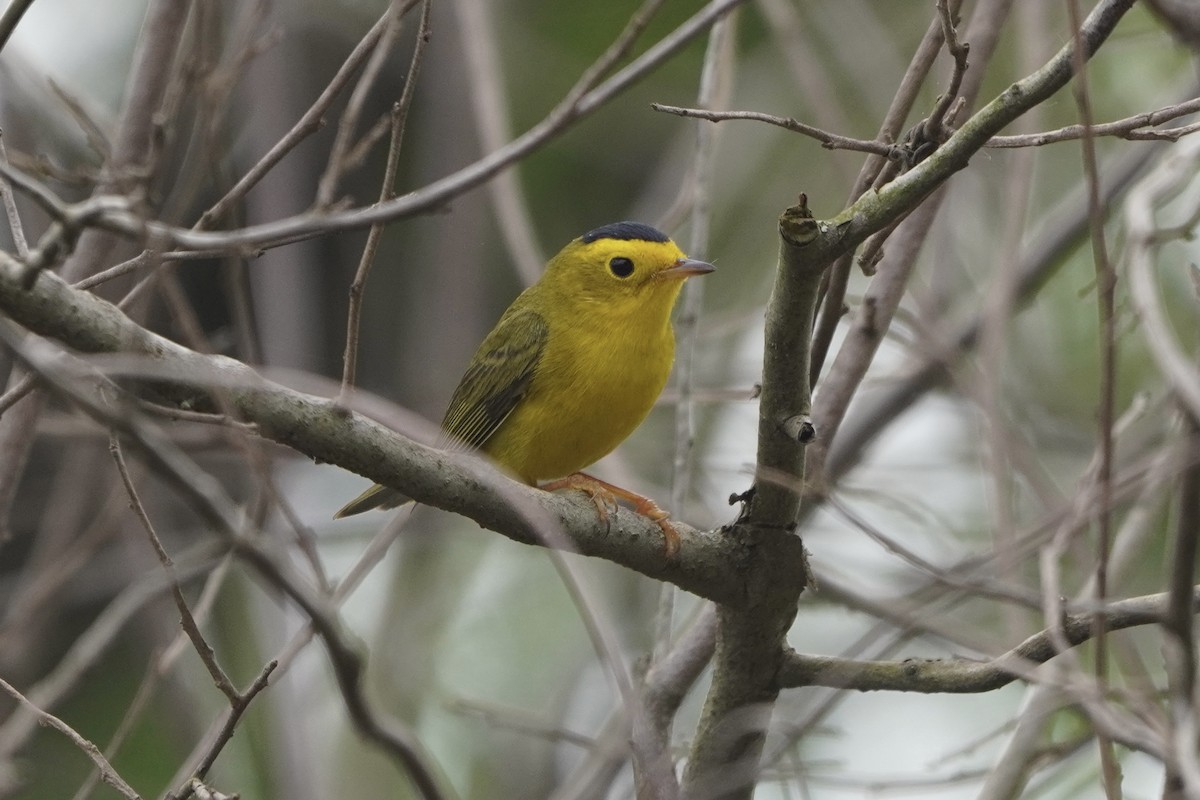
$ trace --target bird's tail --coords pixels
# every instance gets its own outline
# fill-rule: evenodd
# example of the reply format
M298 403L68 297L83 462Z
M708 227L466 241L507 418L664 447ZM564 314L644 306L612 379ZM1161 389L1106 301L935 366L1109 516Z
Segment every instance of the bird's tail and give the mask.
M348 503L334 515L334 520L355 515L377 508L384 509L395 508L410 501L408 497L399 492L381 485L376 484Z

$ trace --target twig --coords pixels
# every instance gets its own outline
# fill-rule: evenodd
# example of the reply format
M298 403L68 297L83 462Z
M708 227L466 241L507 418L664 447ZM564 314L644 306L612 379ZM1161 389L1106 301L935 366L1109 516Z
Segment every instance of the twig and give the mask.
M959 93L968 65L969 43L959 41L957 28L956 11L952 11L947 0L938 0L935 4L946 48L954 63L947 90L942 93L928 119L926 133L934 146L941 143L950 134L956 106L960 103Z
M270 677L278 665L278 661L272 660L267 662L245 692L237 692L230 698L230 712L221 731L210 748L207 755L196 768L194 778L189 780L188 785L173 797L183 800L193 790L192 781L195 778L203 779L208 773L226 743L231 740L241 719L253 700L269 683Z
M82 736L59 718L39 708L7 682L0 678L0 687L11 696L23 707L37 718L39 722L62 733L94 763L103 781L128 800L141 800L140 796L115 770L94 743Z
M1087 135L1094 137L1111 136L1132 140L1154 140L1177 141L1182 137L1200 130L1200 122L1169 129L1145 130L1177 118L1200 111L1200 98L1194 98L1179 103L1106 123L1096 123L1086 128L1082 125L1072 125L1049 131L1029 134L991 137L985 146L991 148L1033 147L1079 139Z
M110 438L109 449L129 499L131 507L142 526L169 580L174 601L179 612L181 625L218 689L224 694L231 704L240 702L240 694L217 662L214 651L201 632L182 593L181 587L172 559L163 546L138 495L123 455L118 438L114 434Z
M36 387L36 378L28 374L24 374L14 383L11 386L0 398L0 417L18 402L29 394Z
M448 712L478 719L489 726L501 730L507 730L555 743L570 744L587 751L596 745L596 741L590 737L571 730L549 724L527 711L516 708L499 708L487 703L460 697L447 701L444 706Z
M920 398L945 381L948 372L979 344L985 320L981 315L965 322L947 337L944 344L933 343L923 348L911 364L904 368L903 376L883 387L879 392L856 397L857 412L848 416L830 450L826 462L826 478L835 483L855 465L868 446ZM1063 254L1077 243L1089 223L1087 209L1072 198L1060 209L1048 215L1050 223L1045 226L1046 233L1032 242L1015 267L1014 308L1023 307L1064 262ZM1103 187L1102 203L1110 208L1151 162L1156 153L1150 148L1103 168L1109 178Z
M506 89L503 59L498 41L501 28L495 18L500 8L486 0L455 0L452 4L458 20L458 35L464 44L461 55L468 77L467 81L477 133L483 152L499 149L512 138L511 122L504 95ZM546 259L538 241L531 211L519 175L513 171L504 171L487 183L490 201L497 220L497 228L522 283L528 285L534 283L541 273Z
M392 14L390 5L346 58L329 83L309 108L284 136L216 203L202 214L196 225L196 229L209 229L226 216L229 212L275 165L304 140L322 127L324 114L333 104L358 69L371 54L387 26Z
M1193 362L1176 340L1173 328L1166 315L1155 280L1154 252L1158 240L1154 212L1160 202L1200 160L1200 142L1190 140L1166 153L1156 170L1132 191L1125 207L1126 223L1129 230L1129 288L1134 307L1143 325L1144 338L1157 365L1188 414L1200 418L1200 378Z
M357 589L368 574L381 562L383 555L402 527L399 523L404 519L402 514L390 524L385 526L364 550L352 567L330 592L330 603L336 610ZM306 646L314 638L315 630L310 623L292 636L288 643L270 660L277 665L273 675L277 680L284 675ZM197 746L196 750L186 758L184 764L201 764L211 761L215 750L223 746L220 736L227 728L233 709L227 708ZM186 790L190 776L195 773L195 769L181 768L170 782L182 786L181 792ZM215 596L215 582L211 581L205 588L207 595L202 595L201 604Z
M1188 173L1179 170L1192 170L1200 158L1200 142L1192 140L1169 151L1155 170L1131 192L1125 211L1129 236L1129 285L1134 307L1143 325L1144 338L1152 355L1183 411L1185 429L1194 448L1196 419L1200 419L1200 379L1194 361L1182 349L1168 321L1154 277L1159 268L1155 256L1162 239L1155 217L1156 210L1185 183ZM1185 619L1186 601L1182 580L1190 584L1195 562L1196 514L1200 504L1200 480L1195 462L1181 473L1169 609L1162 622L1167 632L1166 658L1171 682L1170 714L1173 725L1172 748L1178 759L1167 765L1166 788L1190 786L1195 789L1196 776L1194 746L1189 750L1187 742L1196 740L1195 709L1196 658L1190 617Z
M32 4L34 0L13 0L5 10L3 17L0 17L0 51L2 51L23 16Z
M927 693L976 693L992 691L1020 678L1032 679L1030 666L1045 663L1062 652L1054 641L1055 633L1047 628L1003 654L983 663L956 658L936 660L914 659L875 662L791 653L786 656L780 674L780 684L785 687L822 686L862 691L882 690ZM1100 611L1110 631L1159 624L1164 620L1170 601L1168 592L1121 600L1108 604ZM1093 638L1095 631L1093 624L1094 612L1088 612L1065 616L1060 629L1068 645L1075 647ZM1200 587L1195 587L1188 597L1190 615L1200 614Z
M218 232L186 228L154 221L125 210L110 209L92 222L101 229L140 240L147 236L164 249L174 247L238 253L248 248L267 248L340 231L357 230L426 212L481 184L534 151L604 105L704 32L714 21L748 0L714 0L607 80L600 77L622 57L647 20L638 17L611 48L582 77L571 92L542 121L504 147L446 177L387 202L356 209L328 213L310 212L258 225Z
M325 170L318 182L315 204L318 209L328 208L334 203L337 186L346 167L346 157L365 104L401 30L401 18L421 0L406 0L402 3L397 1L389 4L388 20L382 35L376 43L359 79L349 97L346 108L341 116ZM411 68L405 86L405 92L411 92L409 81L415 76ZM418 50L421 41L418 37Z
M699 612L694 623L681 635L668 652L653 663L643 679L642 698L649 718L661 717L672 718L709 663L715 644L717 624L715 606L708 604ZM630 725L623 708L612 714L596 736L587 758L560 785L552 796L552 800L588 800L605 795L632 754L627 744ZM635 743L641 740L640 723L635 721L632 733Z
M682 515L692 475L690 458L694 447L694 362L704 287L695 282L686 287L675 322L676 342L675 385L680 396L674 405L675 421L674 456L672 461L670 506L677 515ZM661 691L655 692L647 679L640 688L643 713L632 720L631 743L637 795L668 800L678 797L680 790L671 750L672 726L679 704L664 701ZM712 220L712 187L718 131L710 126L698 126L692 163L691 200L692 229L687 251L696 258L707 258ZM697 93L697 103L708 110L726 105L733 81L734 49L737 33L737 15L730 15L717 22L710 31ZM649 671L653 671L671 651L677 590L670 584L662 584L654 622L654 643L649 658Z
M430 35L431 1L425 0L423 7L414 50L400 99L393 106L391 112L391 135L379 202L385 202L395 196L395 181L406 122L414 93L419 71ZM349 394L357 381L357 364L362 303L367 279L375 257L384 226L379 222L371 226L356 273L349 289L346 342L344 351L342 384L335 403L339 406L346 406Z
M1171 700L1169 712L1176 731L1176 758L1180 761L1187 760L1192 766L1191 774L1178 766L1168 768L1167 782L1184 786L1195 779L1196 706L1197 662L1191 597L1195 582L1196 560L1200 530L1200 458L1181 474L1168 600L1162 622L1166 635L1166 662L1170 677ZM1200 420L1184 414L1184 429L1193 451L1200 454Z
M900 136L905 121L911 112L923 84L943 44L943 32L939 21L935 19L930 24L916 51L913 55L881 125L876 140L895 142ZM823 368L837 328L845 312L845 297L852 266L852 251L837 257L828 272L821 289L821 306L813 336L809 383L814 386ZM848 198L850 203L856 202L874 183L879 174L892 162L880 156L866 158ZM952 0L951 8L956 14L962 0Z
M1103 605L1108 596L1108 565L1111 547L1114 434L1117 371L1116 362L1116 317L1115 298L1116 274L1109 258L1104 231L1104 210L1100 203L1100 182L1094 136L1091 131L1094 116L1090 99L1087 64L1083 49L1082 11L1078 0L1068 0L1067 6L1074 42L1074 95L1084 131L1081 141L1083 162L1088 194L1089 228L1097 287L1097 304L1100 332L1100 394L1097 421L1100 440L1097 480L1101 503L1097 523L1096 602ZM1097 736L1105 792L1109 800L1120 800L1120 776L1112 743L1102 731ZM1098 612L1093 620L1096 643L1094 668L1097 680L1102 688L1106 685L1108 672L1107 619Z
M106 134L92 116L84 107L82 102L75 96L51 78L47 78L47 82L51 90L83 133L89 147L103 164L111 156L112 146Z
M730 120L744 120L757 121L781 127L787 130L807 136L820 142L824 148L831 150L841 149L875 154L890 160L898 157L898 146L884 141L856 139L835 134L806 124L789 117L782 117L761 112L749 111L714 111L709 109L680 107L658 103L651 103L651 108L656 111L714 122L720 122Z
M58 393L71 400L84 412L128 438L151 464L184 495L198 513L242 559L271 584L276 586L303 610L323 639L349 714L362 734L385 750L401 765L421 796L433 800L445 796L431 767L431 758L410 731L381 717L365 699L360 682L364 663L343 635L341 624L322 599L315 597L305 583L285 564L273 557L258 540L243 536L232 510L233 505L218 482L200 469L156 431L135 416L115 414L54 370L37 350L19 342L9 324L0 324L0 336L17 357ZM265 684L273 665L269 664L259 678ZM236 705L228 725L234 725L240 713ZM262 687L246 692L252 697Z
M7 218L9 228L18 257L23 260L27 259L29 255L29 250L23 227L11 188L7 179L0 179L0 200L2 200ZM7 165L9 163L7 153L3 143L3 134L0 130L0 163ZM0 39L0 49L4 45ZM13 10L11 5L9 11ZM0 20L0 25L4 21Z
M112 643L122 628L148 603L170 587L159 571L125 587L72 643L68 651L58 662L27 694L36 705L45 708L52 708L77 686L88 669L96 663ZM17 752L33 733L35 722L29 715L14 713L0 723L0 756L8 757ZM178 571L182 578L189 578L208 570L221 553L211 543L196 548L179 562Z

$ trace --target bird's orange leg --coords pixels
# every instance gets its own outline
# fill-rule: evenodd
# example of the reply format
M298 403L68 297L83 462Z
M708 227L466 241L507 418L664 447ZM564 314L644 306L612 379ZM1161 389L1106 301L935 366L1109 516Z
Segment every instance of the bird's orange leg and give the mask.
M591 498L602 521L607 521L608 515L607 505L615 506L617 497L632 504L635 512L650 519L662 530L665 540L665 555L668 560L675 560L680 548L680 536L669 519L669 513L657 505L652 499L612 484L581 472L577 472L564 478L544 484L540 487L546 491L555 491L563 489L572 489L581 491Z

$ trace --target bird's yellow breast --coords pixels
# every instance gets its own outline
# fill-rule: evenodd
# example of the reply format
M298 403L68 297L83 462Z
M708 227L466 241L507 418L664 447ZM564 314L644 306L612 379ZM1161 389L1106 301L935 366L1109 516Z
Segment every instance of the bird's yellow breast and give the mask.
M643 421L667 382L674 357L674 339L668 316L679 287L674 281L636 305L614 311L611 306L574 308L571 313L549 314L550 333L527 394L483 448L494 460L528 483L558 478L580 470L608 454Z

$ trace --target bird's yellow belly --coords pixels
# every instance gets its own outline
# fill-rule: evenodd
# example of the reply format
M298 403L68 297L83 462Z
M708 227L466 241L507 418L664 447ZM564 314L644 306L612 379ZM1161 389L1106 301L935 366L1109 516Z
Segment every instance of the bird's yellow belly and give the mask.
M661 338L655 336L652 344L643 340L622 348L623 341L609 341L603 345L603 353L592 352L586 359L569 352L547 352L527 395L483 448L495 461L528 483L558 478L579 471L608 454L642 422L666 384L673 358L673 342L669 328Z

